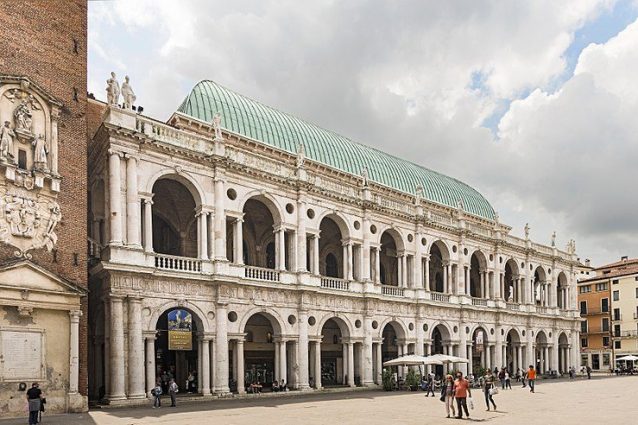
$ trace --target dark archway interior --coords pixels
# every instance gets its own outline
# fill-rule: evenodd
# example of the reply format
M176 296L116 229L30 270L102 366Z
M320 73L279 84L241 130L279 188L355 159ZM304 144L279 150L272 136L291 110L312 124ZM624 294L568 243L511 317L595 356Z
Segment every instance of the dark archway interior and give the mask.
M441 251L437 245L433 244L430 250L429 273L430 278L430 282L432 290L436 292L443 293L445 289L444 286L444 280L443 259Z
M244 222L242 227L244 260L246 265L275 269L275 248L273 228L274 224L273 216L267 206L262 202L256 199L249 199L245 204L243 209L244 215Z
M262 314L255 314L247 320L244 330L246 334L246 339L244 345L244 352L245 372L244 383L247 385L259 383L265 387L271 387L274 379L275 363L275 345L273 341L274 335L274 331L270 320Z
M341 385L345 383L345 375L343 365L343 354L342 333L340 328L335 320L330 319L322 326L321 361L321 382L323 386L330 386Z
M197 257L197 226L195 218L195 212L196 204L189 190L180 182L170 179L160 179L154 184L153 189L153 248L155 252L163 254L190 257Z
M380 280L382 284L387 285L398 286L398 270L397 247L395 240L389 232L384 232L381 237L380 266Z

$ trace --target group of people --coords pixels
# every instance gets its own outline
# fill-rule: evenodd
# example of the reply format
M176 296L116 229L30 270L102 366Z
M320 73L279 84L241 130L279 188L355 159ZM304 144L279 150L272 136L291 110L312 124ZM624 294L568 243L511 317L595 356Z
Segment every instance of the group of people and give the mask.
M468 398L470 398L469 402L470 408L473 408L473 403L471 399L471 384L469 380L465 378L461 372L457 372L455 377L448 373L441 387L440 400L445 403L447 418L453 416L460 420L463 416L463 412L469 419ZM488 369L480 380L480 387L483 394L487 411L493 410L496 411L497 407L493 396L498 394L497 379L500 380L502 389L511 388L511 376L504 367L501 371ZM517 379L522 379L523 387L529 386L531 394L535 392L536 370L531 364L528 370L523 373L517 370ZM422 383L422 388L426 390L426 397L433 394L434 380L430 374Z
M164 392L162 388L162 384L161 381L157 381L155 387L151 390L151 394L153 397L153 408L161 408L161 397ZM176 395L179 391L179 387L172 377L169 381L167 388L167 391L171 399L171 407L176 407Z

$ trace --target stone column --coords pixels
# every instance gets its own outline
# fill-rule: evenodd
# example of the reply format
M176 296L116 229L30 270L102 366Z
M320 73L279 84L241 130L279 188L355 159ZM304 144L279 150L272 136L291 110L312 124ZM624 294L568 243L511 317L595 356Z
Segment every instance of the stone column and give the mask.
M200 210L199 214L197 215L198 225L198 244L199 258L202 260L208 260L208 231L207 227L208 221L207 219L208 213Z
M137 157L128 154L126 155L127 163L126 169L127 189L126 194L127 210L127 244L137 248L141 248L141 243L140 239L141 234L140 229L140 204L138 192Z
M429 265L430 257L428 253L424 258L425 276L424 287L426 291L431 291L432 289L430 284L430 280Z
M306 390L309 388L308 363L308 313L304 310L300 310L298 323L299 331L297 349L297 362L299 369L299 377L298 386L300 390Z
M245 393L244 362L244 340L239 338L236 342L237 360L237 389L239 395Z
M215 385L214 390L216 394L225 394L229 393L228 380L229 373L228 362L228 347L227 324L227 308L225 304L218 304L216 310L216 328L215 351Z
M370 243L370 236L369 231L370 225L370 221L368 217L368 213L364 211L362 220L363 232L362 230L363 237L362 250L361 273L360 279L365 282L371 280L371 276Z
M142 321L141 298L128 296L128 398L145 398L144 375L144 341L142 335Z
M377 366L376 370L377 374L376 379L378 385L382 385L382 374L383 370L382 351L382 343L380 342L376 344L376 358Z
M69 393L74 394L78 393L79 381L79 320L82 315L82 312L78 310L69 311L70 319L70 333L69 370Z
M145 197L144 202L144 250L148 253L153 253L153 234L152 207L153 203L151 199Z
M500 333L501 329L498 325L495 330L495 355L494 362L496 367L500 368L505 366L505 361L503 358L503 342L502 337Z
M243 259L243 218L237 218L234 223L234 230L233 234L234 238L234 256L235 264L241 265L244 264Z
M226 251L226 222L224 206L224 181L222 177L215 177L215 203L214 226L215 247L214 252L216 260L227 260ZM228 384L226 382L225 387L227 388Z
M199 346L201 349L201 365L198 371L200 379L200 388L201 392L204 396L211 395L210 374L210 352L209 350L211 338L209 337L203 336L199 338L203 339L202 340Z
M351 254L351 248L348 241L342 241L342 273L343 279L352 280L347 278L350 274L351 266L350 268Z
M381 283L380 276L380 247L376 247L375 250L375 281L376 285Z
M316 340L315 345L314 355L315 354L314 360L315 380L315 389L321 389L322 387L321 359L321 342Z
M354 277L353 274L354 257L353 256L353 244L350 240L346 245L347 247L347 258L348 260L346 264L347 264L347 275L345 275L347 280L352 281Z
M342 343L342 384L345 385L347 384L348 366L348 360L347 343L343 342Z
M122 228L121 205L121 178L120 163L121 153L109 149L109 196L110 218L110 239L109 243L113 245L122 245Z
M109 322L110 326L110 364L109 368L110 372L110 392L108 396L109 400L122 400L126 398L125 389L125 372L124 349L123 309L123 300L122 296L110 295L110 318Z
M280 344L279 363L280 361L280 380L284 379L287 385L288 382L287 371L287 342L283 339Z
M488 368L492 368L493 364L492 363L492 356L491 354L492 346L491 344L487 344L485 347L486 351L486 364Z
M276 340L274 343L275 347L274 360L274 374L275 380L279 381L281 380L280 365L280 345L281 345L280 341Z
M156 338L155 333L152 332L145 335L146 349L145 357L146 357L145 363L146 381L146 394L147 398L152 398L151 392L155 385L157 377L156 378L155 355L155 342Z
M297 259L296 263L298 272L307 272L307 246L306 223L306 202L302 199L300 195L297 201Z
M362 352L361 361L363 365L363 374L361 375L362 383L365 386L371 385L374 381L373 370L373 346L371 330L371 317L367 316L364 316L363 324L364 328L364 340L362 348Z
M354 372L355 374L354 367L354 342L347 342L348 364L348 371L347 384L351 387L355 387Z
M459 352L458 357L469 359L471 363L471 349L468 354L468 346L467 335L464 329L465 326L462 322L459 327L459 333L460 339ZM466 363L461 363L459 368L465 377L468 373L468 369Z
M286 259L285 236L285 230L283 227L279 227L276 231L276 235L275 236L278 242L278 251L276 248L276 256L278 260L278 264L277 269L280 270L286 270Z
M443 264L443 268L444 274L443 278L444 282L443 283L444 291L447 295L451 293L450 289L449 278L449 262L444 261Z
M320 274L319 261L319 234L315 234L313 240L313 255L311 260L313 261L313 274L318 275Z
M404 252L401 256L401 268L402 274L401 279L402 287L408 287L408 280L407 259L407 254Z

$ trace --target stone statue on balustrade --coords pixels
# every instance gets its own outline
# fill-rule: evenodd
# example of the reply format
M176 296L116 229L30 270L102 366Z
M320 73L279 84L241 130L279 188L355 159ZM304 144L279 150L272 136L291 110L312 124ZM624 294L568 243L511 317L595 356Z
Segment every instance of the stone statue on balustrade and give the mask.
M554 231L551 237L551 246L554 247L555 247L556 237L556 231Z
M120 86L115 73L111 71L111 77L107 81L107 86L106 90L107 94L107 104L111 106L118 106L120 93Z
M5 121L4 125L0 131L0 161L13 163L15 162L13 153L14 149L14 144L15 132L11 129L9 121Z
M44 171L48 171L47 160L47 156L49 152L49 149L46 143L44 136L40 134L32 140L32 145L34 148L34 166L35 170Z
M213 123L212 121L214 132L214 139L217 140L223 140L221 124L221 115L220 113L216 113L213 117Z
M529 223L526 223L524 230L525 232L525 237L528 241L530 237L530 229Z
M121 88L121 92L123 99L123 109L131 109L136 99L136 96L129 82L129 76L125 76L124 82L122 84Z

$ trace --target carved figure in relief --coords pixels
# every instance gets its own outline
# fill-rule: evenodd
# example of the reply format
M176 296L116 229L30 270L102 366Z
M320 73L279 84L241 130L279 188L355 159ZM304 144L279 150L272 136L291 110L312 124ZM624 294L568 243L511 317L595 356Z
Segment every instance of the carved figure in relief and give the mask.
M423 198L424 196L424 189L422 185L420 184L419 183L416 187L415 203L418 205Z
M17 236L31 238L34 236L36 228L40 226L40 215L34 200L9 195L5 197L5 218L9 226L12 235Z
M33 115L32 111L31 106L34 100L33 96L29 96L22 101L16 108L14 111L14 115L16 127L16 130L31 133Z
M57 242L57 235L53 232L56 226L62 217L60 208L58 204L54 202L49 204L49 210L50 214L48 222L43 236L45 245L49 251L54 247Z
M107 81L107 89L106 87L107 95L107 101L108 105L114 106L118 105L120 93L120 86L115 73L111 71L111 77Z
M510 285L509 290L509 296L507 301L509 302L513 302L513 293L514 289L513 285Z
M10 121L5 121L3 126L0 132L0 160L5 161L11 162L15 162L13 154L13 140L15 136L14 131L10 127Z
M129 82L129 76L125 76L124 81L121 87L121 92L123 99L123 109L131 109L136 99L136 96Z
M34 148L34 161L36 170L47 170L47 155L49 151L46 141L43 135L40 134L32 140L32 145Z
M213 117L213 121L212 124L213 124L215 140L221 140L223 139L221 127L221 115L218 111Z

